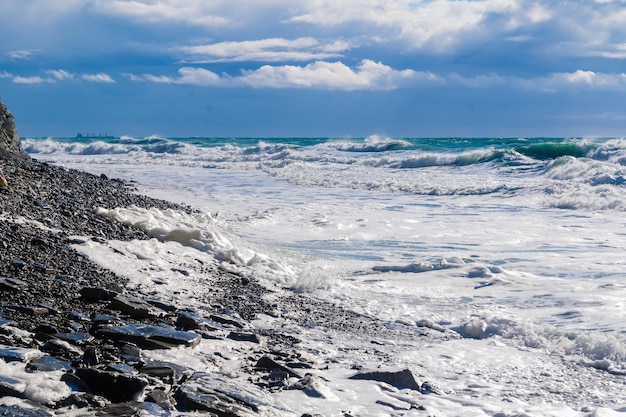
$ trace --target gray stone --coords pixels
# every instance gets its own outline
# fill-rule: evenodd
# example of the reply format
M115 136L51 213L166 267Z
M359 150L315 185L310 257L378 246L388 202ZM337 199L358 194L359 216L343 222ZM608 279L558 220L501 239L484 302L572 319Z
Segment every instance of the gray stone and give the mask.
M0 416L9 417L50 417L54 414L52 414L40 406L35 404L30 405L22 404L14 404L12 405L0 405Z
M407 388L420 391L421 387L410 370L406 369L401 371L389 372L380 371L365 373L359 373L349 378L351 379L356 380L371 380L386 383L400 389Z
M24 398L24 394L26 387L26 385L23 381L6 376L0 376L0 397L4 396L8 396L20 398Z
M156 312L151 305L139 299L117 294L111 301L109 306L111 309L119 311L134 318L141 319L148 318L156 315Z
M178 331L174 329L164 327L141 324L129 324L122 326L109 326L98 329L98 335L112 340L131 342L142 348L149 349L165 349L179 346L194 347L201 341L201 336L196 333L190 332Z
M242 341L256 343L260 343L260 341L259 337L255 334L251 333L235 332L230 332L227 338L233 340L238 341Z
M256 362L256 367L261 368L267 369L269 371L277 370L286 372L290 377L302 378L302 377L299 373L288 367L284 365L280 364L274 360L266 356L265 356L260 359Z
M148 382L142 378L131 375L89 368L79 368L75 370L76 375L85 383L94 394L100 395L115 403L135 400L140 396Z
M79 293L84 299L96 301L103 300L111 300L118 294L114 291L112 291L100 286L97 287L85 287L80 289Z
M18 132L16 128L13 115L8 110L6 106L0 101L0 149L6 151L16 154L24 154Z
M46 355L42 356L42 357L31 360L27 365L26 370L30 372L49 372L62 370L67 371L71 370L72 366L70 362L65 361Z
M15 361L24 362L34 358L41 357L42 353L38 350L34 349L30 349L4 345L0 345L0 357L6 362L11 362Z
M176 326L184 330L195 330L197 329L207 331L211 331L222 330L223 326L219 323L215 321L207 319L193 312L185 311L179 313L176 322Z

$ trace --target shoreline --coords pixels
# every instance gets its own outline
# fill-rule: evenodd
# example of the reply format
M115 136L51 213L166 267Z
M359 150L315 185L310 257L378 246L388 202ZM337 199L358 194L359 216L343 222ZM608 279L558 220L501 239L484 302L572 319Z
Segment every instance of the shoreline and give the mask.
M215 264L189 265L203 275L208 290L203 295L206 308L201 311L154 296L154 291L130 288L128 280L97 264L75 249L87 245L105 245L110 241L125 242L150 240L142 231L97 215L95 209L133 206L188 211L192 208L139 195L126 182L56 166L30 158L6 154L0 161L9 187L0 189L0 254L0 291L2 311L0 318L0 356L11 377L0 377L0 412L13 412L17 415L51 415L55 413L86 415L182 415L192 412L211 412L218 416L273 415L295 415L285 410L275 410L262 399L264 395L285 389L310 390L308 395L324 396L314 388L316 379L305 371L324 365L299 340L299 327L318 328L323 332L355 333L380 344L387 336L391 339L425 336L425 331L393 329L378 320L294 293L276 294L252 280L223 271ZM221 390L223 375L201 376L191 368L183 369L172 363L154 363L144 358L144 352L173 349L195 349L202 340L223 340L241 345L241 372L253 374L246 396ZM28 373L41 373L57 391L46 395L29 385L29 380L20 377ZM251 322L261 315L276 325L259 329ZM406 369L403 382L420 391L421 386ZM182 278L189 275L189 270L177 269ZM213 362L224 360L216 351ZM371 378L397 378L390 376L375 375Z
M597 365L566 361L557 355L541 355L548 376L536 381L533 375L519 375L514 362L505 368L510 377L523 378L528 389L513 391L491 385L467 386L455 384L455 376L466 372L450 365L456 345L469 340L454 330L427 320L417 322L386 322L283 288L262 286L255 278L233 274L211 255L174 241L152 239L146 233L104 215L107 209L134 206L149 209L195 213L194 208L144 196L129 183L10 154L2 156L0 165L10 188L0 188L0 303L0 413L17 416L184 416L188 415L330 417L397 415L409 416L438 415L458 404L469 411L481 400L499 397L492 406L507 414L515 401L540 415L604 416L605 408L592 409L616 403L619 393L610 402L574 386L577 380L618 388L625 376ZM484 352L487 372L500 372L488 356L492 349L513 349L518 361L539 359L535 354L499 338L471 340L473 349ZM143 268L158 272L139 276ZM539 395L545 401L541 407L534 402Z

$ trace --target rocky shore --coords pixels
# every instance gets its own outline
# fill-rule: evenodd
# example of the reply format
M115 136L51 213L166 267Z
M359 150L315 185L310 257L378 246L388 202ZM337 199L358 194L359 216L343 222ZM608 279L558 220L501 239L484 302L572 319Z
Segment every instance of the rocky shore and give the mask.
M159 296L153 291L128 286L127 280L96 264L75 248L94 242L145 240L150 238L141 231L97 215L96 209L135 206L188 211L193 209L138 195L130 183L71 170L34 160L22 152L12 118L3 106L0 160L3 183L0 187L0 372L0 416L98 415L127 416L149 415L168 416L202 413L215 416L295 415L267 401L266 396L281 390L300 390L304 395L324 398L323 380L307 371L328 366L328 359L321 358L299 338L299 328L316 328L332 337L333 331L377 340L418 337L424 332L404 331L338 307L290 293L271 296L271 291L249 278L237 276L221 270L218 265L201 262L176 271L183 277L192 273L202 275L207 290L198 295L204 308L190 308ZM210 373L166 361L147 358L145 352L195 348L203 341L228 341L242 346L234 353L215 350L207 360L217 368L236 353L238 369L229 373L247 376L246 386L234 385L226 373ZM436 391L429 383L418 383L411 372L363 372L355 365L354 378L381 381L396 387L428 392ZM259 328L252 323L259 315L275 321L276 326Z

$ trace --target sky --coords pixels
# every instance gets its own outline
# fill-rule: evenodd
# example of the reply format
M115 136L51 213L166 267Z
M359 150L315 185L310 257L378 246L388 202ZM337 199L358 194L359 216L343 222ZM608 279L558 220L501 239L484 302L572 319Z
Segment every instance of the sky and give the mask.
M531 1L524 0L3 0L0 30L0 99L13 113L21 137L75 136L78 132L136 136L272 137L363 137L375 134L396 137L537 137L624 137L626 130L626 0Z

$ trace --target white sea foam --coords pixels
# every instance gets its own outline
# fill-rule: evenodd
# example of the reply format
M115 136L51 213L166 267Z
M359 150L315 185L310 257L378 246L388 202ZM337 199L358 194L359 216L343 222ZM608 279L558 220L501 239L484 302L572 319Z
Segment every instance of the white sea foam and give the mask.
M526 152L494 150L491 144L475 150L456 146L450 149L410 147L416 143L371 137L368 141L328 141L305 146L274 140L224 142L207 147L155 137L144 139L124 138L106 153L53 140L26 140L29 153L73 167L137 181L142 192L200 208L194 213L127 208L101 209L99 213L145 230L154 240L139 242L89 242L76 248L129 279L138 289L150 286L162 296L193 305L202 291L202 265L211 262L240 275L257 277L277 291L287 288L375 317L392 326L399 325L440 334L443 340L408 346L389 339L375 345L310 328L302 335L308 346L331 364L324 372L314 370L322 396L303 398L293 391L275 394L286 414L301 415L315 409L324 415L340 415L341 410L351 410L353 415L422 415L410 405L421 406L432 415L610 416L624 412L623 375L626 367L626 288L624 282L626 235L622 213L626 210L623 166L625 143L621 140L584 142L572 149L543 147ZM420 379L442 387L443 395L423 395L349 379L354 364L368 368L383 366L408 367L419 373ZM197 351L186 352L185 362L209 368L203 344ZM275 325L274 318L261 317L253 323L258 329ZM587 153L583 156L545 157L551 153ZM185 277L174 270L182 268L191 273ZM215 370L228 374L238 367L233 362L232 369ZM117 153L116 146L126 147L127 154ZM236 349L226 341L219 349ZM537 150L543 159L529 156ZM371 355L373 347L382 355Z

